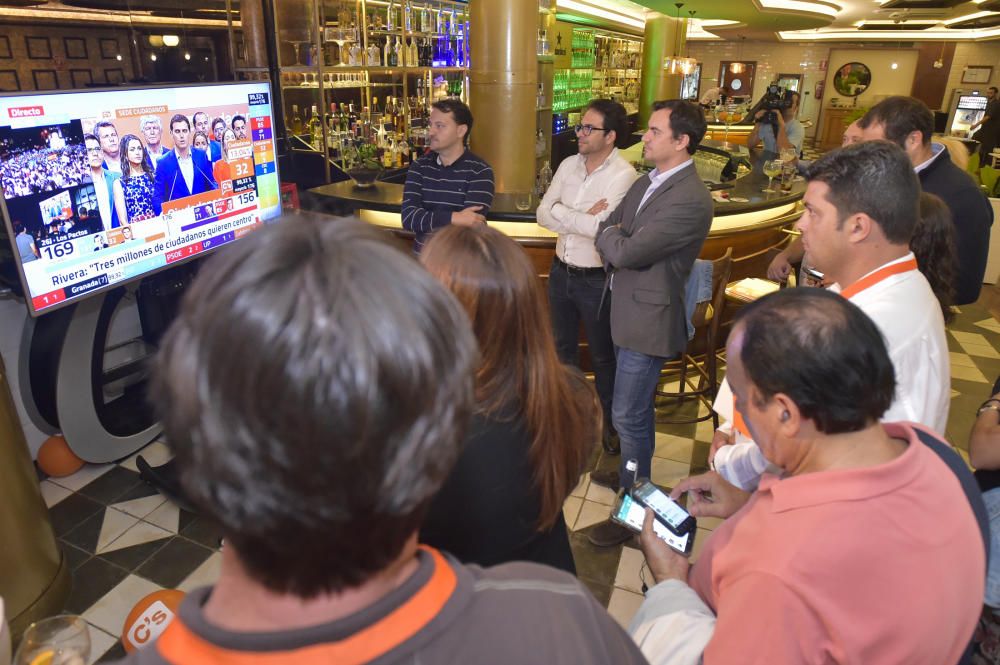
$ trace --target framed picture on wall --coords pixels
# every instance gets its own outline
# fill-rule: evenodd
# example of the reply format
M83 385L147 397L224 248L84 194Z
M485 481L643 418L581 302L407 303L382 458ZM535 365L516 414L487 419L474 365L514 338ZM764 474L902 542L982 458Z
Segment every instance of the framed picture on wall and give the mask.
M63 41L67 59L88 59L88 52L86 39L77 37L63 37Z
M52 55L50 42L48 37L25 36L26 49L29 59L51 59Z
M119 85L124 83L124 71L120 68L112 68L110 69L105 69L104 72L106 80L109 85Z
M113 38L101 38L99 41L100 52L102 59L115 59L119 54L119 47L118 40Z
M35 89L40 90L54 90L59 88L58 79L56 71L52 69L34 69L32 75Z
M93 79L91 70L87 69L71 69L70 72L71 80L73 88L84 88L93 84Z
M0 90L6 92L19 91L21 88L18 75L16 70L0 70Z
M966 83L984 84L989 83L992 75L993 66L970 66L966 67L963 71L961 82Z
M12 56L11 46L9 38L5 35L0 35L0 58L5 59L10 59L14 56Z

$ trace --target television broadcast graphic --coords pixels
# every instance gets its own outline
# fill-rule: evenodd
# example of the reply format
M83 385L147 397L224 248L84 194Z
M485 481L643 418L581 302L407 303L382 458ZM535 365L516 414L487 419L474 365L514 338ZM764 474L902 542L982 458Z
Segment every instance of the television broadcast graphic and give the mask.
M36 315L110 287L131 281L163 268L198 256L239 238L280 215L279 180L276 165L271 97L268 83L252 83L0 96L0 182L5 221L31 313ZM194 134L201 130L210 136L210 144L194 147Z

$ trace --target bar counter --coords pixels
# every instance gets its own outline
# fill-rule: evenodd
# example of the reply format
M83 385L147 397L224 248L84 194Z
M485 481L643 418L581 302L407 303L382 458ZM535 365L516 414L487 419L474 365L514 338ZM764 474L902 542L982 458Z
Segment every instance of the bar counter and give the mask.
M734 252L733 279L751 276L763 277L774 250L784 247L790 237L785 231L801 214L800 200L806 185L801 179L793 182L791 191L786 193L766 193L762 191L767 185L767 178L759 170L760 154L752 153L750 162L755 166L749 173L733 181L732 188L721 190L738 201L715 201L715 215L710 232L701 253L701 258L712 259L722 256L730 246ZM363 220L392 232L402 246L412 247L413 233L402 229L400 215L404 185L379 182L371 189L358 189L351 180L322 186L308 190L309 207L322 212L339 215L356 215ZM534 211L538 202L534 196L527 210L517 210L514 194L498 193L488 216L488 224L518 241L532 258L541 276L546 276L554 253L556 234L537 225Z

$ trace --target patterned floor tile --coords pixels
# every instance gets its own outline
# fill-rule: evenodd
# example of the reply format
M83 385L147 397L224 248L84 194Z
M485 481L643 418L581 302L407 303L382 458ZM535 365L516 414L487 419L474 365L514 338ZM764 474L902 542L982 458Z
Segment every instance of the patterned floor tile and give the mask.
M64 606L64 611L73 614L82 614L96 602L110 591L122 580L129 575L128 571L96 557L92 557L72 572L72 581L70 595Z
M77 491L81 494L104 504L110 504L141 482L137 473L115 466Z
M87 662L91 664L97 663L113 646L119 642L119 638L90 623L89 628L91 647L90 657Z
M43 499L47 508L51 508L60 502L73 494L73 492L47 479L40 482L40 488Z
M92 465L94 464L87 464L82 468L70 476L59 478L54 477L50 478L51 481L65 488L76 492L86 485L92 482L105 473L109 472L115 466L111 464Z
M61 501L49 510L50 521L57 536L63 535L74 529L87 519L103 510L103 506L99 503L76 493Z
M591 483L588 488L586 496L586 500L609 506L613 505L617 497L616 492L606 487L601 486L595 483Z
M964 353L950 352L950 365L953 367L958 366L975 368L976 364L968 354Z
M137 574L166 588L175 588L212 555L213 551L184 538L180 537L174 537L161 549L143 564L135 570Z
M108 507L110 507L138 518L145 518L166 502L166 498L158 493L153 494L153 495L117 502Z
M571 496L566 499L563 505L563 514L568 528L573 529L582 506L583 500L581 497Z
M953 365L951 369L952 379L957 379L965 381L971 381L981 383L990 383L977 367L969 367L958 365Z
M645 564L645 559L641 550L626 545L622 550L614 583L616 587L637 593L642 593L642 578L641 573L642 569Z
M587 488L589 484L589 472L582 475L581 476L579 481L571 493L570 496L582 498L585 496Z
M174 534L159 527L137 519L136 522L117 538L111 541L98 550L98 554L104 554L125 548L152 542L172 537Z
M141 455L151 466L158 466L167 462L173 458L173 453L163 440L158 440L149 444L144 448L120 463L123 468L137 472L136 461L137 457Z
M126 618L135 605L145 596L161 589L162 587L148 580L133 574L126 577L84 612L83 616L88 622L109 633L120 635L123 629Z
M689 463L691 458L694 445L694 440L690 438L676 436L662 432L656 432L655 437L655 441L654 456L675 461Z
M180 583L176 588L187 593L197 588L214 584L219 578L221 567L222 556L221 552L215 552Z
M577 519L573 529L578 531L594 524L605 521L609 518L610 510L609 504L607 505L585 500L582 505Z
M607 608L611 615L623 628L627 629L629 624L641 605L644 599L642 594L636 593L619 588L613 588Z

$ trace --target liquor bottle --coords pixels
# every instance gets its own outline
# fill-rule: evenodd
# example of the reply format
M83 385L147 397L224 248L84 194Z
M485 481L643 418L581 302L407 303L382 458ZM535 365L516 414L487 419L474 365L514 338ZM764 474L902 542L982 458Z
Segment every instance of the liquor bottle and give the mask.
M384 168L388 169L393 167L392 154L391 149L388 144L388 138L383 148L382 159L382 164Z
M326 120L327 130L327 137L326 142L328 154L332 159L339 159L339 134L337 130L337 107L336 103L331 103L330 112L327 116Z
M545 161L542 168L539 173L540 196L544 194L552 180L553 173L548 161Z
M391 60L392 56L392 50L390 44L390 38L387 36L383 50L383 65L387 67L392 66Z
M323 125L318 112L317 105L312 105L312 113L308 125L310 136L311 147L317 151L322 151L324 147L323 129Z
M392 61L391 66L403 66L402 57L403 54L402 51L401 37L397 37L395 40L392 53Z
M368 48L367 62L368 66L382 66L381 55L381 51L377 44L373 41Z
M395 125L395 106L392 97L389 97L387 102L385 111L384 116L384 124L391 125L394 129Z
M390 32L394 30L395 26L394 17L394 9L393 0L389 0L387 9L386 30Z
M412 8L410 0L406 0L404 7L404 28L406 32L412 32Z
M409 41L408 52L408 58L409 66L415 67L420 66L419 61L419 56L416 37L411 37Z
M292 133L295 135L300 135L302 132L302 119L299 113L298 106L293 104L292 107Z
M378 105L378 101L377 97L373 97L371 109L371 113L373 117L378 115L381 112Z

